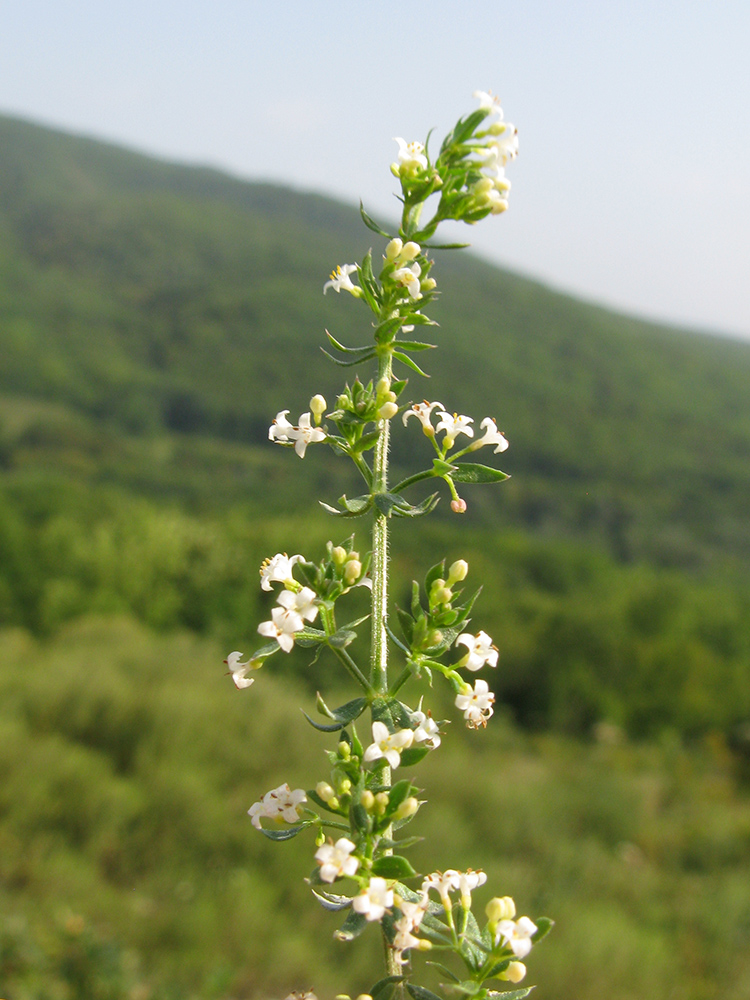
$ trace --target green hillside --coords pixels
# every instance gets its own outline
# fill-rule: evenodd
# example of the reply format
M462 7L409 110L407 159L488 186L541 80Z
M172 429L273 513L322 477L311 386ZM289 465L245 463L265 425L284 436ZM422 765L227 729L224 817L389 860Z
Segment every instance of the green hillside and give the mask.
M106 478L143 494L182 489L203 504L226 503L238 454L218 442L260 445L275 411L307 407L300 382L332 395L340 384L339 373L319 352L325 326L346 342L363 344L369 336L355 303L320 294L330 267L361 254L374 239L353 210L320 197L234 180L215 171L168 165L133 153L6 118L0 120L0 335L5 466L27 465L36 450L47 468L71 457L59 439L62 425L69 423L77 452L94 456L88 474ZM412 377L413 398L429 395L462 412L495 415L513 444L504 464L515 478L495 496L470 496L470 518L599 541L623 561L644 558L662 565L699 566L724 558L748 565L750 541L746 504L750 483L750 345L647 325L584 304L459 253L439 259L434 273L447 296L434 342L451 347L430 357L431 383ZM205 468L205 489L181 482L142 443L166 432L212 438L218 448L192 460ZM244 497L255 501L268 484L242 456ZM406 444L399 445L395 458L407 463ZM56 405L35 413L30 402Z
M316 558L321 546L365 525L334 521L316 506L351 488L331 454L318 445L303 460L267 442L268 423L279 410L303 411L313 390L334 398L342 376L319 351L325 327L346 343L365 343L370 335L354 302L321 292L331 267L381 249L354 209L324 198L178 165L0 117L0 996L13 1000L257 1000L314 985L320 998L371 984L381 960L375 934L356 953L335 942L301 879L309 869L312 839L272 846L251 827L245 810L268 788L287 779L310 787L320 776L307 725L295 707L333 684L332 665L300 648L264 667L251 691L237 693L220 664L229 649L251 650L269 605L256 576L260 559L282 549ZM513 477L495 491L467 488L468 513L458 521L443 501L434 518L392 524L393 594L405 604L410 581L443 555L469 560L471 580L484 581L475 616L500 647L496 714L486 732L470 733L454 721L444 734L451 756L423 766L441 866L480 867L527 912L549 912L558 925L529 968L541 996L570 1000L742 1000L750 989L748 881L750 746L750 346L631 320L551 291L461 253L439 258L434 272L446 301L438 304L430 382L412 375L406 398L440 398L449 410L496 417L512 443L501 464ZM396 425L395 462L406 471L422 435Z

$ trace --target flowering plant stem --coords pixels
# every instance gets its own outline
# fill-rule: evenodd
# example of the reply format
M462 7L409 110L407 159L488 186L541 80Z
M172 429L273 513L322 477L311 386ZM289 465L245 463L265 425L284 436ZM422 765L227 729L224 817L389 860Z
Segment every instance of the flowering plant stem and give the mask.
M484 435L462 448L454 444L459 435L474 439L473 418L446 411L438 401L398 405L408 380L393 377L395 361L420 376L425 374L411 356L435 346L410 337L415 328L435 325L425 311L437 294L426 246L419 245L446 219L473 223L507 208L504 166L518 150L515 128L502 122L502 112L493 96L480 92L480 108L457 122L433 164L424 145L397 139L400 160L390 168L400 181L403 210L399 234L389 237L361 210L366 226L388 239L379 276L374 275L372 250L360 264L338 265L324 286L362 300L374 316L374 344L348 348L328 333L328 346L344 358L328 356L345 368L377 360L376 380L346 384L333 409L317 394L294 426L280 410L269 431L269 438L304 457L309 445L327 442L337 454L350 458L366 482L368 493L324 507L335 517L372 516L372 552L361 558L352 537L337 545L328 542L326 556L317 565L299 554L278 553L261 566L261 589L282 585L270 619L257 627L270 641L244 663L236 650L226 660L237 688L248 688L255 680L248 675L280 650L288 654L296 646L330 650L363 694L332 710L318 693L318 708L326 723L307 719L316 729L336 736L337 748L327 752L331 777L307 792L284 784L266 793L249 811L254 826L271 839L284 841L310 828L316 832L316 868L308 880L319 902L328 910L348 913L336 936L350 942L372 923L380 923L387 975L359 999L363 1000L439 1000L434 993L411 982L411 955L430 950L452 953L463 966L463 979L441 965L460 993L474 1000L486 1000L492 980L519 982L527 971L520 960L550 927L550 921L516 917L510 896L489 900L483 929L472 912L472 892L487 881L483 871L446 869L423 876L418 890L407 884L418 875L404 854L419 838L402 837L401 831L424 806L410 777L392 780L397 767L406 773L441 744L440 725L420 703L414 708L396 698L411 680L442 675L454 690L456 704L470 729L483 729L493 713L494 696L483 677L470 684L459 671L496 667L499 653L486 632L465 632L477 593L462 602L460 586L470 567L460 558L447 567L445 559L427 572L423 589L414 581L410 609L396 608L401 637L390 628L388 613L389 518L427 515L439 500L435 493L412 505L403 492L431 477L446 482L454 513L467 510L455 484L499 483L509 477L496 468L458 459L486 445L503 452L509 444L491 416L481 422ZM388 490L390 423L400 413L405 426L415 416L434 449L431 464ZM371 588L371 615L338 625L334 607L354 586ZM366 617L372 619L368 676L349 649ZM354 723L369 709L372 739L361 743ZM439 190L441 199L433 217L418 230L426 201ZM397 658L404 657L394 681L389 684L389 640ZM338 883L349 879L354 891L342 895ZM506 994L507 1000L521 1000L528 988ZM482 132L483 123L492 115L500 118ZM334 843L327 830L343 833ZM364 457L372 449L372 467Z

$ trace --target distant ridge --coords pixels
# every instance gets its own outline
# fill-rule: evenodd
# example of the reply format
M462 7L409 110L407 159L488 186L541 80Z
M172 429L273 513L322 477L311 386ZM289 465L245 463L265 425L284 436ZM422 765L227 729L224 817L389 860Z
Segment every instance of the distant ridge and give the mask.
M364 343L369 322L359 304L320 294L328 272L337 263L358 259L378 238L363 228L355 209L324 197L242 181L212 169L176 165L87 138L76 137L9 117L0 117L0 384L7 418L15 404L57 406L116 435L150 438L168 432L251 446L264 444L270 418L280 409L305 410L310 388L332 395L341 381L319 350L326 327L347 342ZM434 273L447 298L436 309L435 343L451 347L427 359L431 382L411 378L408 398L436 397L456 411L497 417L513 445L502 464L514 477L493 497L477 489L469 496L470 516L572 537L599 538L620 558L697 565L718 555L746 564L750 554L747 502L750 488L750 344L650 324L588 305L473 258L454 254L439 258ZM394 453L397 462L408 463L413 436Z

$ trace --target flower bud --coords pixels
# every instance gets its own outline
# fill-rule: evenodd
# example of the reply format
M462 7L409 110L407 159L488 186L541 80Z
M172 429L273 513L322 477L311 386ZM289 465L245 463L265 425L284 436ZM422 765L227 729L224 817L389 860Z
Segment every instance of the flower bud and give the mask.
M442 631L438 629L431 630L425 638L425 646L428 648L432 648L440 644L444 640L444 635Z
M415 815L419 808L419 801L414 797L409 797L402 802L396 811L394 818L397 820L401 820Z
M350 779L344 778L339 784L339 795L343 796L348 794L351 790L352 785Z
M360 802L367 812L371 811L375 803L375 797L371 790L366 789L361 793Z
M493 180L487 177L484 177L473 186L472 190L475 195L480 196L488 194L493 188Z
M388 807L389 801L389 796L387 792L380 792L375 797L375 807L378 814L383 815Z
M452 591L446 587L442 587L433 590L430 596L431 600L431 604L438 604L445 605L449 604L453 596Z
M320 829L317 834L315 839L315 843L316 847L321 847L326 841L326 836L324 830Z
M314 420L316 425L320 424L322 416L325 412L327 405L325 398L321 394L316 394L310 401L310 409L314 416Z
M334 795L329 799L327 804L331 810L338 810L340 807L340 802L338 798Z
M378 382L376 386L376 395L378 398L385 397L390 391L391 381L384 375Z
M398 405L394 402L386 402L378 409L377 414L378 418L388 420L393 418L398 412Z
M451 510L456 513L464 513L467 508L466 502L462 498L458 498L451 501Z
M373 1000L372 996L368 994L361 994L355 999L358 1000Z
M514 983L518 983L522 981L526 974L526 967L523 962L512 961L504 972L500 974L500 978Z
M338 752L339 756L346 760L350 759L351 754L351 750L350 746L347 742L342 740L338 745Z
M420 283L420 289L424 292L428 292L432 290L436 287L437 283L435 279L429 277Z
M503 897L494 897L486 905L485 912L488 918L491 922L496 923L502 920L510 920L514 918L516 914L516 909L514 901L510 896Z
M390 169L393 175L398 178L400 177L400 166L397 162L393 162L390 166Z
M341 546L335 546L331 552L331 557L335 565L341 566L345 563L347 556L346 550Z
M403 246L403 241L398 237L391 240L386 247L385 256L388 261L393 262L400 256Z
M448 578L446 582L449 586L453 583L460 582L466 579L469 570L468 563L464 560L457 560L450 566Z
M426 939L419 939L419 943L416 950L423 951L428 951L432 949L432 942Z
M403 246L400 256L403 261L409 261L418 257L421 252L421 247L416 242L410 241Z
M327 782L321 781L316 786L316 793L324 802L329 803L335 794L333 788Z
M362 573L362 564L356 559L351 559L346 562L344 569L344 579L347 585L351 586L358 580Z

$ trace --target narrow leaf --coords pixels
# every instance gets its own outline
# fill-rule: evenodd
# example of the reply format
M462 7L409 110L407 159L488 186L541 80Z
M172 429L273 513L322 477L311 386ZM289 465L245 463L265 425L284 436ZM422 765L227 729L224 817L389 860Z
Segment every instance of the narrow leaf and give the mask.
M541 917L536 920L537 932L530 938L535 944L542 940L550 931L554 925L554 921L546 917Z
M395 985L403 981L404 976L391 976L380 980L370 988L369 994L373 1000L390 1000L395 989Z
M510 476L499 470L488 467L483 465L471 463L460 463L455 466L451 475L454 481L462 483L473 484L501 482L510 478Z
M426 748L422 747L409 747L401 752L401 767L412 767L421 761L430 751Z
M404 350L413 351L421 351L436 348L436 345L414 341L404 341L398 340L398 346Z
M405 354L399 351L394 351L392 356L395 359L406 365L418 374L426 378L431 377L426 373L411 359Z
M388 239L392 238L390 235L379 227L364 209L362 202L360 200L360 213L363 221L367 228L375 233Z
M261 828L261 832L268 838L277 842L289 840L295 837L310 824L306 823L286 830L273 830Z
M333 337L328 330L324 330L330 342L335 349L343 353L352 354L364 354L372 351L372 348L370 344L364 346L353 348L349 348L340 343L337 339Z
M364 914L352 911L347 918L339 930L335 932L334 937L342 941L349 941L360 935L367 925L367 920Z
M325 909L335 912L348 908L351 904L351 898L326 892L319 892L314 889L311 889L314 895Z
M407 983L406 988L413 1000L441 1000L441 998L429 990L415 984Z

